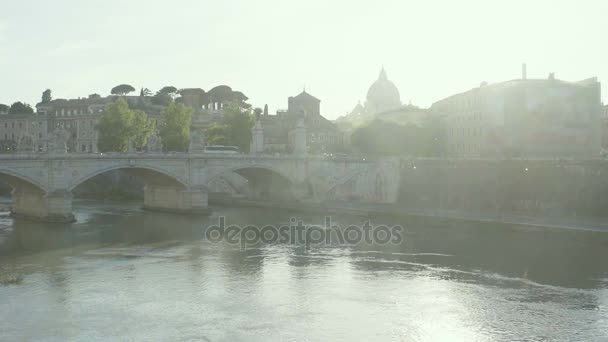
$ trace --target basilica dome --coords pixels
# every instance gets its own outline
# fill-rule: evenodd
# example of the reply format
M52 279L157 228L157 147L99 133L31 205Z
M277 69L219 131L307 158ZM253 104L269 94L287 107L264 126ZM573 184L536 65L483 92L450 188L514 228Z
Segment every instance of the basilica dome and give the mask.
M400 94L398 89L392 82L388 80L386 72L383 67L380 73L378 80L373 83L370 87L367 94L366 111L375 114L398 108L401 106Z

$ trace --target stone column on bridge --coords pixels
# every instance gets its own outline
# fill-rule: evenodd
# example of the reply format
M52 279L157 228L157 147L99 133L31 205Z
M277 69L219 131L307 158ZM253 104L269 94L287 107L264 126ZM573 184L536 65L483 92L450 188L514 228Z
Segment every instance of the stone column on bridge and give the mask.
M307 152L306 134L306 130L303 118L299 118L294 131L294 155L305 155Z
M194 187L185 189L181 187L169 185L159 185L147 184L144 188L144 209L148 210L190 214L206 214L210 213L208 206L208 194L205 189Z
M263 153L264 151L264 135L263 128L261 122L262 121L258 119L255 124L252 130L252 142L250 150L251 153Z
M76 222L72 212L72 194L68 191L55 191L48 193L34 189L22 188L16 188L12 193L13 207L11 212L12 216L39 220L47 222L66 223Z

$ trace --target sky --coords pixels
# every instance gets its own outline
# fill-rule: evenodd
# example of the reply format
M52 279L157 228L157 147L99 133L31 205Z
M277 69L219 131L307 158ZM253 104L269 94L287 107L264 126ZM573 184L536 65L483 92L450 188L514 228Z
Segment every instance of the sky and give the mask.
M476 87L482 82L498 82L521 77L521 63L528 63L528 78L546 78L551 71L560 79L575 81L595 76L608 81L608 0L511 0L507 1L479 0L442 1L436 0L382 0L370 1L348 0L185 0L163 1L141 0L38 0L0 0L0 103L23 101L35 105L45 89L51 88L54 98L75 98L94 93L107 95L113 86L125 83L155 91L166 85L182 88L197 87L207 90L223 83L246 94L255 108L269 104L271 113L287 107L287 97L297 95L304 89L321 100L322 115L333 119L350 111L359 101L364 102L368 87L377 79L382 65L400 91L402 102L426 107L443 98Z

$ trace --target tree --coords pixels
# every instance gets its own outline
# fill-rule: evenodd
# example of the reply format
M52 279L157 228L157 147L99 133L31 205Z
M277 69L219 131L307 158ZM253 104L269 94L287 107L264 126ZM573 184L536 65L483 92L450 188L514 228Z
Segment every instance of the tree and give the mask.
M130 109L127 102L124 99L120 98L108 106L96 126L97 131L99 132L98 141L98 147L99 151L104 152L116 151L117 152L124 152L128 150L129 141L131 140L135 148L140 149L145 145L150 134L154 128L154 122L149 122L146 113L142 111L134 111Z
M8 105L4 104L0 104L0 113L8 113L10 109L10 107Z
M159 133L163 146L163 151L180 151L185 152L188 148L190 136L190 129L192 118L192 109L180 103L171 102L165 107L163 109L161 113L164 123L160 129Z
M176 87L172 86L165 86L156 93L159 94L164 94L169 95L173 97L173 96L177 95L178 91L178 90Z
M47 103L51 102L52 98L52 94L50 89L46 89L42 94L41 102L43 103Z
M225 124L214 123L209 127L207 131L208 139L208 145L226 145L226 137L228 128Z
M140 92L140 97L143 97L152 96L152 91L150 89L146 88L142 88Z
M249 153L252 136L251 130L254 124L254 120L251 111L242 109L237 102L232 102L225 107L222 122L226 127L226 144L239 147L241 151Z
M140 110L133 111L134 115L132 127L132 135L131 139L133 143L134 148L138 150L142 150L146 145L151 134L155 128L155 121L148 121L148 116L144 111Z
M122 96L130 93L136 90L131 85L125 84L121 84L111 89L111 94L116 95L120 95Z
M352 146L356 151L367 154L374 155L397 155L420 156L440 156L444 154L444 141L441 126L437 118L428 118L419 126L412 124L403 125L388 121L377 119L361 126L354 131L351 137Z
M158 93L151 97L150 101L153 104L161 106L168 106L173 102L173 98L170 95L163 93L158 92Z
M11 106L8 112L10 114L33 114L34 112L33 108L28 104L21 102L16 102L11 105Z

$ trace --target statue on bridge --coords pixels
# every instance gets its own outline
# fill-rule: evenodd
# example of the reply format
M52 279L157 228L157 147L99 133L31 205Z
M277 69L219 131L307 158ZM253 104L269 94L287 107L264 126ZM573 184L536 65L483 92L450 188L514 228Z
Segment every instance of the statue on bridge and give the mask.
M69 133L63 127L59 126L55 128L55 129L50 136L48 142L48 151L51 153L63 154L67 153L67 144L69 137Z
M189 148L189 152L192 153L199 153L204 152L204 149L205 145L203 133L198 130L195 130L191 132L191 136Z
M160 138L157 134L156 132L152 132L152 133L149 138L146 147L147 145L147 152L162 152L162 144Z
M33 151L33 138L29 135L23 135L19 140L19 141L16 147L16 151L19 152L29 152Z

